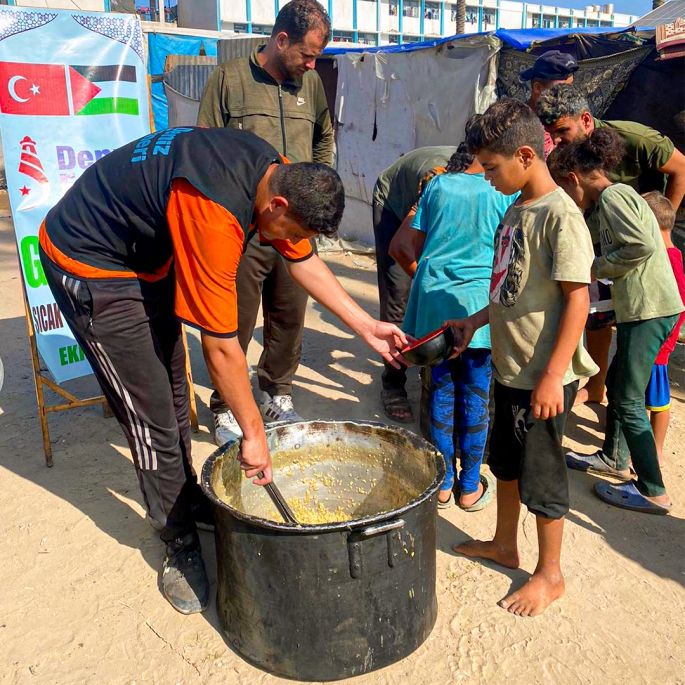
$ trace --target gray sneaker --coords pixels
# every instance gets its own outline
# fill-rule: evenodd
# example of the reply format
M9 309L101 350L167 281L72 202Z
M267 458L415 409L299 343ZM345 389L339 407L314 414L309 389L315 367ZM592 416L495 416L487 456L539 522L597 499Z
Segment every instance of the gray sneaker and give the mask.
M216 446L221 446L230 441L234 441L242 437L243 433L234 415L229 409L224 412L214 414L214 426L215 430L214 437Z
M266 392L262 391L261 395L260 410L264 421L268 423L282 421L301 421L302 417L294 410L292 395L276 395L272 397Z
M167 545L167 555L163 563L162 584L163 594L175 609L181 613L186 614L200 613L207 609L209 602L210 589L205 567L201 552L201 546L197 533L192 533L171 541Z

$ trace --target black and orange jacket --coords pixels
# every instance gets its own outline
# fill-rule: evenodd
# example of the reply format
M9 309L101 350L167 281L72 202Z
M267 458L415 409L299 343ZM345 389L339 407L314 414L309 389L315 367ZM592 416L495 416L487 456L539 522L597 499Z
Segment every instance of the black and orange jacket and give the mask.
M237 334L237 298L235 280L239 261L251 236L256 188L270 165L283 161L273 147L253 134L240 131L186 127L157 132L116 150L89 167L57 205L48 213L40 232L40 244L47 257L63 272L83 279L136 278L152 282L167 276L173 264L176 286L175 310L180 319L211 335L229 337ZM299 262L313 255L309 240L294 244L281 240L270 243L286 259Z

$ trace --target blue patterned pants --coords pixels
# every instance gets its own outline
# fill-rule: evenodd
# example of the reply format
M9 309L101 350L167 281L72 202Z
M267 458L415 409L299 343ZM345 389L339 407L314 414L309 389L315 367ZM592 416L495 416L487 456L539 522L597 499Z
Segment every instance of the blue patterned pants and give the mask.
M459 445L461 469L459 476L461 494L475 493L479 485L480 471L487 439L489 419L489 392L491 377L491 354L489 349L474 349L468 348L458 358L446 361L432 369L433 391L431 406L431 439L446 460L446 477L441 489L450 490L454 487L456 446Z

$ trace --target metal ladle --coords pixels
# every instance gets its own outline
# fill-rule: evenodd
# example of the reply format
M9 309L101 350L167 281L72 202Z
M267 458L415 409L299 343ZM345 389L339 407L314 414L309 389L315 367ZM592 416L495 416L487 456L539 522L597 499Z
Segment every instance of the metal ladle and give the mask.
M285 521L288 523L296 525L300 525L280 491L273 481L272 482L264 486L266 489L273 503ZM261 471L258 475L259 478L265 478L264 473Z

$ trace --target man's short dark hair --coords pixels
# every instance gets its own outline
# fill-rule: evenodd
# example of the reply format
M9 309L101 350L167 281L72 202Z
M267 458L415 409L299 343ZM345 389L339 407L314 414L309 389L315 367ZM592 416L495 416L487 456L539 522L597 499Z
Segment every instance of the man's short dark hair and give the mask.
M675 223L676 213L673 205L667 197L660 192L655 190L642 195L657 219L661 231L672 231Z
M309 31L318 30L322 32L326 43L330 40L331 28L331 20L323 6L315 0L292 0L281 8L277 15L271 35L275 37L282 32L286 32L292 43L301 43Z
M544 126L551 126L557 123L563 117L579 118L583 112L590 111L589 104L585 95L581 89L572 84L557 84L541 94L536 107L536 113Z
M335 170L323 164L304 162L306 163L282 164L277 167L270 180L270 190L288 200L289 205L288 214L305 229L328 236L333 236L338 229L344 211L345 195L341 178Z
M468 134L467 143L469 151L476 154L482 149L509 158L513 157L519 148L526 146L530 147L540 159L544 159L544 131L538 119L528 105L511 98L503 98L490 106L486 112L474 121Z

